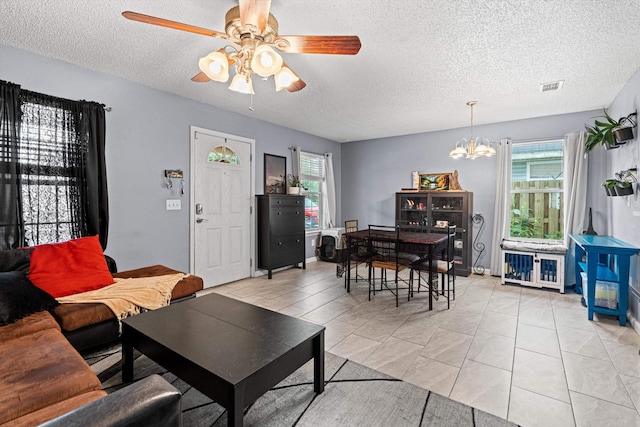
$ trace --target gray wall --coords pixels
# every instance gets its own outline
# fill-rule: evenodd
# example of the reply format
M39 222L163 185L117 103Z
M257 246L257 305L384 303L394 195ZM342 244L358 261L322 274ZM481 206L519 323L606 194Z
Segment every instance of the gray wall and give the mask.
M469 128L456 129L344 144L342 150L342 211L343 219L358 219L360 224L393 224L395 220L395 193L404 187L411 187L411 170L427 173L436 173L458 171L460 183L463 189L474 193L473 198L474 213L482 213L485 218L485 226L479 239L487 248L478 263L488 268L490 259L495 197L496 167L496 158L454 159L447 157L457 141L469 135ZM568 133L582 130L597 112L588 111L578 113L529 119L474 127L474 134L494 141L504 138L510 138L515 141L539 138L561 137Z
M394 193L411 185L411 170L423 172L446 172L458 169L461 187L474 193L474 212L484 213L486 224L480 240L488 247L480 263L488 267L495 193L495 158L467 159L449 159L448 154L457 140L468 135L467 128L340 144L213 107L56 60L0 45L0 79L20 84L26 89L72 99L85 99L100 102L113 108L107 115L107 157L111 220L108 253L116 259L121 270L153 264L162 264L181 270L189 269L188 251L189 194L184 194L182 211L165 211L165 199L178 197L163 187L162 170L172 168L189 170L189 127L193 125L256 140L256 193L261 194L263 186L263 156L265 152L290 157L288 147L295 144L310 152L333 152L337 187L338 223L355 217L363 224L373 223L390 224L394 223ZM600 183L615 172L640 164L640 145L634 140L621 149L608 151L598 148L589 154L589 186L588 205L594 208L594 228L601 234L610 234L640 246L640 218L632 214L640 211L639 195L623 198L605 198ZM600 111L587 112L530 119L475 127L475 134L494 140L508 137L516 140L555 137L583 129ZM616 119L638 109L640 90L640 74L636 73L613 102L609 110ZM636 256L632 270L632 282L640 287L638 275L639 260ZM307 257L313 256L311 234L307 240Z
M19 84L25 89L70 99L84 99L103 103L112 108L107 114L107 167L111 217L107 253L117 261L120 270L160 264L184 271L189 270L189 192L182 197L182 211L165 211L165 199L179 197L176 191L169 191L164 187L163 170L168 169L183 169L188 176L190 157L189 129L191 125L256 140L255 179L256 194L263 194L263 156L265 152L288 157L289 173L291 169L289 146L295 145L312 152L333 152L338 200L340 200L341 147L338 143L226 111L127 81L56 60L6 46L0 45L0 79ZM314 254L309 241L316 236L307 236L307 258Z

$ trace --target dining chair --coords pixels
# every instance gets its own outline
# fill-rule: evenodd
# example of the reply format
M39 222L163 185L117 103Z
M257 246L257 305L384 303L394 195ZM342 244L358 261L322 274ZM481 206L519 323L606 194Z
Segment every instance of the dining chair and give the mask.
M437 270L441 277L442 286L441 290L442 296L444 293L445 276L446 274L447 286L447 295L448 305L450 296L453 295L453 300L455 300L455 251L456 229L456 225L447 226L447 246L442 252L437 262Z
M410 260L401 256L400 247L400 228L396 226L391 226L369 225L369 240L374 254L371 259L369 265L371 279L369 282L369 300L371 300L371 295L376 293L376 278L375 269L380 268L380 291L384 290L383 287L390 291L395 297L396 307L399 305L399 282L403 282L407 284L407 300L410 299L410 282L402 277L398 274L410 265ZM387 275L388 270L394 271L395 275L393 283L390 287Z
M352 265L351 269L355 269L355 282L357 283L359 279L369 281L369 277L365 277L358 274L358 266L363 264L367 265L372 256L369 243L367 239L355 238L352 237L346 240L350 247L345 248L350 255L350 260L347 262ZM345 233L358 231L358 220L347 220L345 223ZM348 285L347 282L349 275L345 273L345 289Z
M425 252L419 260L411 263L410 282L410 293L413 297L414 289L413 284L417 273L417 293L423 287L432 285L428 290L437 301L440 295L444 296L447 300L447 308L450 309L450 300L452 286L455 287L455 246L456 226L448 226L446 245L439 254L435 254L435 257L429 263L429 254ZM441 274L440 280L442 289L438 290L438 274ZM425 279L425 284L421 283L423 278ZM445 282L445 275L447 276Z

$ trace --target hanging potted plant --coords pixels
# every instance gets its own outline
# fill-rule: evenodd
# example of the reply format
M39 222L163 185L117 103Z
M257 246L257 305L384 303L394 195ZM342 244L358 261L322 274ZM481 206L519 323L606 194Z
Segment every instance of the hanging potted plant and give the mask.
M604 186L607 196L615 196L617 195L615 189L615 187L618 181L615 179L607 179L601 184Z
M616 178L615 191L617 196L625 196L634 194L634 188L633 184L636 182L636 178L632 173L632 171L637 171L636 167L631 169L623 171L621 171L615 174L617 179Z
M609 116L605 108L603 117L599 115L606 121L596 120L593 126L585 125L588 135L585 144L586 150L589 151L602 144L606 149L619 148L620 145L624 145L627 141L633 139L633 128L637 125L635 112L616 120Z
M288 193L291 194L300 194L301 184L301 180L300 182L299 176L290 174L288 175L289 189Z
M625 196L634 194L634 190L631 182L625 181L618 181L615 186L615 191L617 196Z

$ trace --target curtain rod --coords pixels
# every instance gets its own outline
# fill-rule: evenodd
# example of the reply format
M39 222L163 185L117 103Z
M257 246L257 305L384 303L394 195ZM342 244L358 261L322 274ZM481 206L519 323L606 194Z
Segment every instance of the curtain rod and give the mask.
M301 148L300 149L300 151L304 151L306 153L312 154L314 155L323 156L329 153L320 153L308 151ZM290 150L293 150L300 147L297 147L292 146L287 148Z
M553 137L539 138L535 138L519 140L512 140L509 138L506 139L510 139L512 143L519 143L540 142L551 141L560 140L564 140L565 136L562 136L558 137Z

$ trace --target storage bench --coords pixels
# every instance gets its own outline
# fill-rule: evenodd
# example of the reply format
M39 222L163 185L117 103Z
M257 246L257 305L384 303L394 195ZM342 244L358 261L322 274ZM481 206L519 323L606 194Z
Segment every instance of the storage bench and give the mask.
M551 243L525 242L504 239L501 244L503 264L501 279L503 285L508 282L532 287L557 289L564 294L564 284L565 260L567 247L561 244Z

